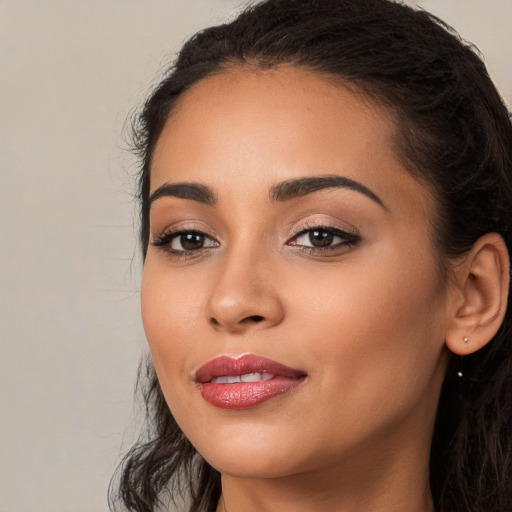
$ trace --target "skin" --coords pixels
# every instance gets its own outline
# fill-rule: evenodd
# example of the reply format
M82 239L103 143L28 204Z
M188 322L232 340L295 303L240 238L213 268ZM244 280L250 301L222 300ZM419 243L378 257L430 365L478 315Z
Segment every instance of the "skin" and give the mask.
M142 288L142 313L145 330L164 395L178 424L205 459L222 474L223 495L217 509L238 512L263 511L424 512L434 510L428 484L428 460L436 408L448 358L445 343L454 303L461 298L439 274L431 230L435 207L428 189L405 171L395 150L393 117L386 110L312 72L290 67L261 72L245 67L202 80L185 93L157 142L151 170L151 191L169 183L193 182L210 187L217 199L216 205L164 195L153 202L150 213L151 238L144 269ZM215 408L203 399L193 376L198 368L216 356L248 354L264 356L307 373L307 379L297 388L251 409L234 411ZM289 179L337 174L358 181L381 199L382 205L359 191L336 186L277 203L269 198L269 189ZM305 230L321 226L350 232L359 239L355 244L334 237L335 250L315 253ZM162 248L151 243L176 230L204 232L206 247L183 255L178 237Z

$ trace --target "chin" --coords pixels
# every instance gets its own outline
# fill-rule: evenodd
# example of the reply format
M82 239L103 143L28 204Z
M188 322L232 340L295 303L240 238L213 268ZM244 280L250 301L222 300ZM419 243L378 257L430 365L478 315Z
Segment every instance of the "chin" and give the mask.
M299 472L299 468L296 468L287 457L281 457L264 453L260 450L255 450L256 453L233 452L229 454L212 454L211 457L205 458L210 465L222 474L238 478L257 479L268 479L285 477Z
M299 467L304 469L305 460L295 460L299 453L295 442L291 442L291 437L275 432L263 432L258 429L239 427L238 431L230 428L224 429L222 437L218 434L196 442L192 437L191 442L207 462L220 473L241 478L276 478L286 476L297 472Z

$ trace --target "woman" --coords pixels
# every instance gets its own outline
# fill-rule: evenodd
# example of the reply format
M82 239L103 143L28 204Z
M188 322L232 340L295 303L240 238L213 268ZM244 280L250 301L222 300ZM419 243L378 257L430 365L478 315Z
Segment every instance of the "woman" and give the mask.
M149 98L135 128L140 155L141 243L145 259L142 289L142 316L152 356L145 378L149 433L126 455L118 494L125 509L140 511L170 510L174 500L183 510L228 512L273 511L398 511L503 512L512 510L512 370L510 310L507 306L510 268L512 183L512 132L508 113L478 57L447 27L428 14L385 0L270 0L250 8L229 24L204 30L185 44L173 69Z

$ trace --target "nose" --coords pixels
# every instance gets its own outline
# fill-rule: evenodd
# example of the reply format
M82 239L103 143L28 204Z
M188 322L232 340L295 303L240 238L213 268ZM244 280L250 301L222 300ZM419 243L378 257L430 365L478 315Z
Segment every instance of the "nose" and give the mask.
M262 330L278 325L284 319L284 308L273 278L272 266L269 261L260 254L245 255L233 252L225 257L221 267L216 269L217 277L210 292L206 308L207 320L213 329L233 333L243 333L249 330Z

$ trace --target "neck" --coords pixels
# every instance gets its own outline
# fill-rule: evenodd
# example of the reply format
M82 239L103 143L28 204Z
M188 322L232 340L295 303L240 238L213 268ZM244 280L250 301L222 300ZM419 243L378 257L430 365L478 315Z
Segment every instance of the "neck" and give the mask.
M359 482L351 487L352 478L341 478L336 487L324 482L320 483L311 478L308 473L284 480L273 479L266 481L251 481L230 477L222 477L223 492L217 512L323 512L327 510L335 512L389 512L433 512L434 508L427 478L418 478L417 474L412 480L399 482L397 475L390 474L375 481Z

